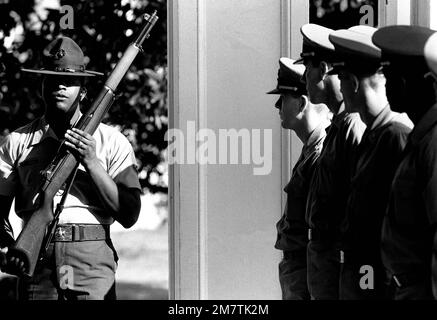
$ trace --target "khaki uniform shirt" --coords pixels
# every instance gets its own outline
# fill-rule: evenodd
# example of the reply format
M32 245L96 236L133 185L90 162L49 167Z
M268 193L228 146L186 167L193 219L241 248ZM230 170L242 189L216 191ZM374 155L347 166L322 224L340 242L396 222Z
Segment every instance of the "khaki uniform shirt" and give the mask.
M35 210L37 205L36 201L43 179L42 173L47 167L57 152L60 142L43 117L23 127L18 129L7 136L0 145L0 194L6 196L15 196L15 213L26 222L29 218L30 210ZM131 166L137 166L133 150L127 139L116 129L101 123L93 136L96 141L96 155L101 165L115 182L123 184L128 187L141 189L136 170L132 170ZM66 201L64 209L60 217L59 223L113 224L114 219L104 213L102 203L91 178L81 164L74 182ZM62 189L54 198L55 205L60 201L62 194Z

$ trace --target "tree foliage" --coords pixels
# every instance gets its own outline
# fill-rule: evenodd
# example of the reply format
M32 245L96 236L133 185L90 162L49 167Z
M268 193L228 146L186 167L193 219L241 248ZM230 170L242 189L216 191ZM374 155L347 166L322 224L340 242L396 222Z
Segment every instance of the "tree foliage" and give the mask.
M360 8L365 5L369 5L373 7L376 16L373 18L376 26L378 22L377 10L378 0L316 0L310 0L310 22L325 26L335 30L343 28L348 28L355 25L359 25L362 15L360 12Z
M45 0L0 0L0 59L5 68L0 75L0 133L4 135L43 114L44 106L40 92L41 80L38 76L21 73L20 68L40 68L42 51L59 33L73 38L83 50L87 58L87 69L103 72L108 75L136 35L144 21L142 15L157 10L160 19L152 31L151 37L144 43L144 52L139 54L118 89L118 97L104 121L120 128L133 145L139 166L140 180L143 187L153 192L167 192L166 167L163 162L167 144L163 139L168 126L167 109L167 61L166 0L105 0ZM86 83L88 93L84 108L88 106L101 88L106 77L97 80L93 78ZM59 11L61 5L70 5L74 10L73 29L61 29L60 20L66 14ZM51 8L43 8L51 4Z

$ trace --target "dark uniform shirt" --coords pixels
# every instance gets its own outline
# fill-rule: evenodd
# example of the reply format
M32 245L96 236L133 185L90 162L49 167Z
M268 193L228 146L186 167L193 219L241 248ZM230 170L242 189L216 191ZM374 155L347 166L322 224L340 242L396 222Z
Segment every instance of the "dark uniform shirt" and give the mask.
M278 234L275 248L285 251L301 251L306 252L307 236L308 227L305 218L305 210L310 181L314 171L316 161L320 155L326 135L325 126L321 125L313 131L307 142L303 147L300 157L294 167L290 181L284 190L287 194L287 201L285 210L283 215L277 224L277 228Z
M311 186L307 203L307 221L310 228L320 231L338 232L339 225L344 217L345 208L350 185L350 179L357 147L359 144L366 126L361 120L358 113L350 113L342 112L334 117L325 140L323 150L318 160L315 172L311 182Z
M353 256L366 259L370 258L380 260L380 238L382 222L387 206L392 179L401 159L403 150L406 144L408 136L414 126L406 114L394 113L387 105L376 118L371 127L366 129L359 147L356 168L351 180L351 189L346 210L346 215L342 225L343 242L345 249L354 249Z
M382 235L382 255L384 266L388 269L389 275L412 275L416 278L420 276L430 279L430 272L433 234L437 217L437 105L435 105L423 116L410 135L403 158L395 175L392 185L390 199L387 213L384 219Z

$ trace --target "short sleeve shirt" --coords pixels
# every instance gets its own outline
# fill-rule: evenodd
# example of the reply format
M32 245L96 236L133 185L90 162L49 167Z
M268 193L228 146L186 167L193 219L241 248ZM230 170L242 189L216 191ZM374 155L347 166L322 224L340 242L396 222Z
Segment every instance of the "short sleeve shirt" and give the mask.
M38 194L44 180L43 172L48 166L58 151L60 141L46 122L44 116L25 126L18 129L7 136L0 145L0 195L15 196L15 210L18 216L26 221L29 217L29 213L36 209ZM127 187L141 189L136 171L136 161L132 147L127 139L116 129L101 123L93 135L96 141L96 155L101 165L111 178L117 183L123 184ZM76 223L109 224L113 223L113 218L103 214L103 207L93 181L81 164L65 204L65 208L60 217L60 223ZM62 188L54 198L54 206L60 201L63 192Z

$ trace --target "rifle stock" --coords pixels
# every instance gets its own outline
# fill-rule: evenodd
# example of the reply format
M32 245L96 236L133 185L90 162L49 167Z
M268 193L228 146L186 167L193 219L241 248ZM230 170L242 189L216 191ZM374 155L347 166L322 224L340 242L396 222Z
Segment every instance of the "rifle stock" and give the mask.
M46 171L46 179L40 193L40 205L38 209L34 211L23 229L14 245L8 251L8 259L14 258L24 263L24 275L19 268L16 269L9 265L7 272L18 276L32 277L39 257L43 241L47 232L47 228L53 219L53 199L56 194L61 188L75 168L77 163L76 158L63 147L61 153L57 155L52 163ZM146 22L135 42L128 47L112 72L106 81L103 88L87 112L81 118L75 127L92 135L113 103L115 95L114 93L136 56L142 49L142 44L148 36L158 19L155 11L152 16L146 15Z
M40 251L40 247L43 241L47 227L53 218L52 207L47 207L47 203L46 203L33 213L32 218L24 227L17 240L14 247L9 248L8 255L11 258L15 258L24 263L24 276L32 277ZM8 273L17 274L18 270L14 270L9 267Z

